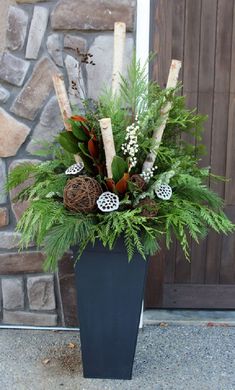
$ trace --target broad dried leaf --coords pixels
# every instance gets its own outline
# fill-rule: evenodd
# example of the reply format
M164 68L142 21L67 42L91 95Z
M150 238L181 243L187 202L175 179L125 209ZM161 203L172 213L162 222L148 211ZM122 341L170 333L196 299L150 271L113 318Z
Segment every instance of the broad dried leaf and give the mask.
M168 327L168 324L164 322L161 322L160 325L161 329L162 328Z
M76 348L76 344L75 344L71 342L68 344L68 348L72 349Z
M106 182L108 188L110 192L115 192L115 183L113 179L107 179Z
M128 185L129 175L130 174L126 173L122 176L124 177L120 180L118 182L116 185L116 187L117 191L121 194L124 194L127 190Z
M86 122L87 120L87 119L81 116L77 115L73 115L72 117L71 115L71 119L75 121L82 122Z
M41 362L45 365L47 365L50 361L50 359L48 358L45 359Z
M93 158L97 158L99 155L99 151L97 143L94 142L93 139L90 139L88 142L88 149L90 154Z

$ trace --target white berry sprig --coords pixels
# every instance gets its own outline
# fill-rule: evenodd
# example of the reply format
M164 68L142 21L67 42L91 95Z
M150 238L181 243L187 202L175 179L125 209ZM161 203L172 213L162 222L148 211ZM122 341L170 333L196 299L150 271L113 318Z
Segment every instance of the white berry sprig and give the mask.
M138 118L139 117L136 117L136 121L126 128L126 132L125 141L122 145L121 148L123 152L123 154L129 157L129 171L134 167L136 166L137 162L136 154L138 153L139 147L137 139L139 129Z
M153 168L148 168L144 171L142 172L140 176L142 176L145 181L148 182L149 182L149 180L153 177L154 173L154 171L158 168L156 167L151 167Z

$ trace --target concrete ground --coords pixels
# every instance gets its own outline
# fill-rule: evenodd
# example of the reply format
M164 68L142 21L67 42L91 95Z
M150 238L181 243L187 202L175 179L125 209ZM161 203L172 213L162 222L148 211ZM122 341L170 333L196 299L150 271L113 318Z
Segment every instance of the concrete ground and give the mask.
M159 326L147 326L139 332L138 343L132 381L92 380L83 378L79 342L79 334L75 332L63 332L23 330L0 330L0 390L52 390L62 389L67 390L71 389L76 390L138 390L235 390L235 328L227 326L213 326L212 322L205 326L192 326L168 325L163 323Z

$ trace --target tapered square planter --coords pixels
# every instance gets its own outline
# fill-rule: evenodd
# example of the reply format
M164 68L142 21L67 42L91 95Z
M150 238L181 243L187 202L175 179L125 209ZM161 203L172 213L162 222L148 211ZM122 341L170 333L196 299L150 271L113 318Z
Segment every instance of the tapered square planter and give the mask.
M76 276L78 309L84 377L91 378L131 379L139 325L146 276L147 262L137 253L129 263L123 241L119 240L112 251L104 247L98 242L94 247L90 247L85 250L81 258L77 263L75 268Z

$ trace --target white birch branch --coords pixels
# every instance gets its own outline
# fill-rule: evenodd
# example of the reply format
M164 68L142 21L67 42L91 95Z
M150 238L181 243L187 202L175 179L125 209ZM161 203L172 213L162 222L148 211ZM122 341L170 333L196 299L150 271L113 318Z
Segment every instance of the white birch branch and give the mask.
M169 115L169 113L172 107L172 102L167 102L163 107L161 111L161 124L154 130L153 134L153 138L155 145L155 146L154 150L149 153L143 165L142 172L146 172L151 170L155 162L158 150L161 143L162 138L166 125ZM181 67L181 61L176 60L172 60L171 65L169 72L166 88L174 88L177 86L178 78Z
M67 131L71 131L71 125L68 123L68 119L72 116L72 113L65 85L63 75L58 74L54 74L52 77L55 91L58 102L65 127ZM80 162L82 161L79 155L74 155L75 160L76 162Z
M69 55L67 55L65 59L65 67L66 67L69 84L68 93L69 100L71 104L72 108L75 104L81 111L83 108L82 100L86 99L85 98L85 89L84 82L81 71L81 66L80 62L73 57Z
M119 91L119 87L123 70L124 54L125 49L126 33L126 24L121 22L116 22L114 25L114 43L113 62L112 83L112 94L114 95Z
M54 74L52 77L55 91L63 120L66 130L71 131L71 127L67 120L72 116L72 113L65 85L63 76L58 74Z
M104 118L99 121L100 123L101 132L102 136L105 154L106 161L107 175L108 178L112 178L112 171L111 167L113 159L116 154L114 142L112 129L111 120L110 118Z

